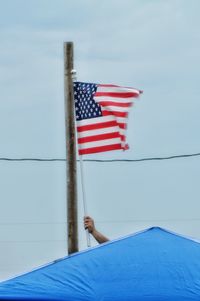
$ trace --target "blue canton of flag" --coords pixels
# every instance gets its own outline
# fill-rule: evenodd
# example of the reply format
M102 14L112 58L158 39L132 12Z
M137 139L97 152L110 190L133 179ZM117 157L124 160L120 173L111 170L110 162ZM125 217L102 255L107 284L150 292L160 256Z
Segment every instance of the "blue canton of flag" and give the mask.
M78 121L80 120L102 116L101 108L99 104L95 102L93 98L94 94L95 94L97 89L97 85L95 84L87 83L89 84L83 83L75 83L74 86L75 109L76 111L76 120Z

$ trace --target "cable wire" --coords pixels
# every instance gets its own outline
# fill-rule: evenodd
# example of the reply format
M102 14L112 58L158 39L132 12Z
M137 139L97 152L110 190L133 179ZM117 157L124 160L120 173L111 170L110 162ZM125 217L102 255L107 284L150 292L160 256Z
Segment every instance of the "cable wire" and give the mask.
M165 160L176 159L180 158L184 158L200 156L200 153L192 153L190 154L186 154L174 155L162 157L151 157L135 159L92 159L85 159L82 161L87 162L100 162L98 163L105 162L139 162L146 161ZM25 161L46 162L64 162L68 160L61 158L16 158L0 157L0 161L14 161L18 162Z
M181 218L175 217L173 218L165 218L137 219L117 220L96 220L95 223L98 224L107 224L118 223L120 224L133 223L160 222L181 222L200 221L200 217L185 217ZM51 222L47 221L49 222L0 222L0 227L3 226L34 226L41 225L39 226L54 225L67 225L67 221L59 222ZM83 222L82 221L78 221L78 224L83 224Z

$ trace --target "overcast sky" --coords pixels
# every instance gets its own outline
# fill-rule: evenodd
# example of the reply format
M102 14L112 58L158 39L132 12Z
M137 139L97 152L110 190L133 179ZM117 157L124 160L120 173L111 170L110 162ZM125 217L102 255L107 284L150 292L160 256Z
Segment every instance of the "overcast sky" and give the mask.
M74 63L79 81L116 84L135 87L145 92L136 103L129 116L128 133L129 150L125 152L116 152L92 155L85 157L91 159L135 159L197 153L200 152L199 132L200 128L199 110L200 79L200 21L199 16L200 4L199 0L103 0L99 1L85 0L0 0L0 157L15 158L65 158L64 96L63 77L63 41L73 41L75 54ZM199 198L200 156L159 161L105 163L85 162L84 167L87 205L89 214L94 217L98 229L112 239L152 226L161 226L179 233L195 237L200 239L200 209ZM66 206L66 174L64 162L14 162L0 161L0 178L1 182L0 195L0 279L12 276L66 255L67 251ZM79 187L79 241L80 249L86 249L86 240L82 225L83 211L81 192Z

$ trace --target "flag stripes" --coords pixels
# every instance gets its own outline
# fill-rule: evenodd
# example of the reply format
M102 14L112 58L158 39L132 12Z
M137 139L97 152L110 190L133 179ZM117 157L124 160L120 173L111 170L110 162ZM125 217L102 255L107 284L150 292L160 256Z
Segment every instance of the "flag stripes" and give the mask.
M84 155L97 153L111 151L123 149L121 147L121 143L118 144L112 144L101 146L93 147L89 146L89 148L79 149L79 155Z
M138 97L140 95L141 91L131 88L114 85L102 85L74 82L74 93L76 113L78 143L80 155L89 154L114 150L126 149L126 133L128 113L133 103L133 99Z

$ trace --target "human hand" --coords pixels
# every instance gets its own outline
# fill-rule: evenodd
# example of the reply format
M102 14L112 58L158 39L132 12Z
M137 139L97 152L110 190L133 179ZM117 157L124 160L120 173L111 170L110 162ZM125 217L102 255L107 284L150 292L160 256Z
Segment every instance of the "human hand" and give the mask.
M94 220L89 216L85 216L84 219L84 228L88 230L89 233L93 233L93 232L95 229Z

